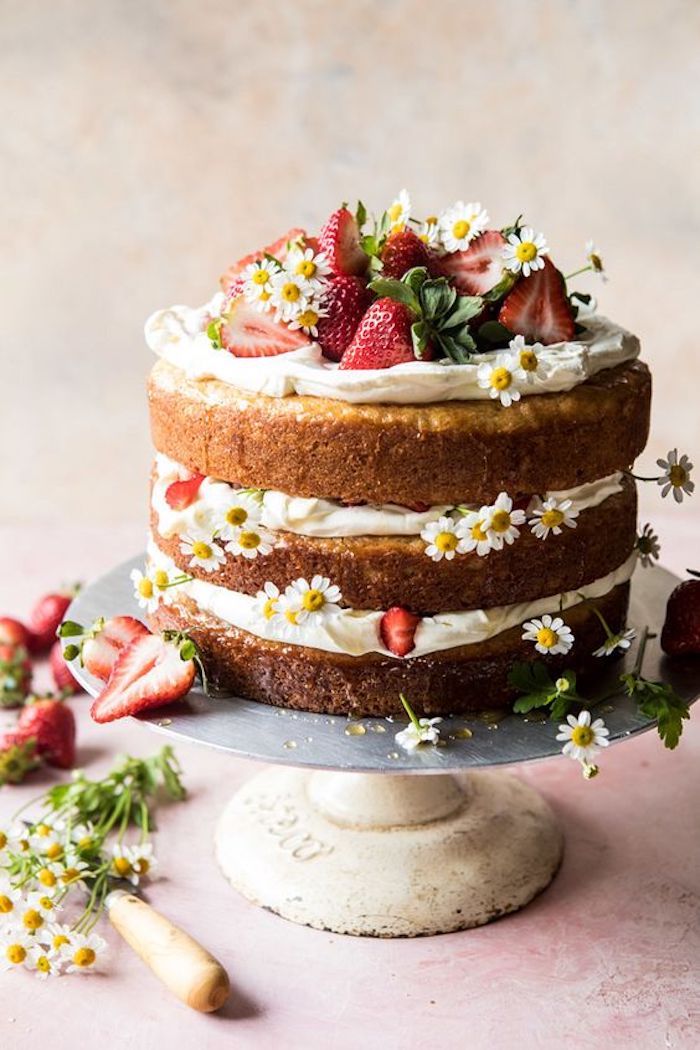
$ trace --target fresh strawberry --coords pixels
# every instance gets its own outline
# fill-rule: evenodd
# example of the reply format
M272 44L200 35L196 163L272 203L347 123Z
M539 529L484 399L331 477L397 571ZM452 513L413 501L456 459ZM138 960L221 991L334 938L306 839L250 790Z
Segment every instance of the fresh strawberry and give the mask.
M576 331L572 310L566 295L565 283L561 273L548 258L544 257L544 267L527 277L521 277L513 289L506 297L500 310L498 319L511 333L523 335L527 339L545 344L550 344L571 339Z
M301 329L291 329L287 324L275 321L272 314L259 312L253 305L245 302L244 298L239 296L230 303L224 316L224 322L221 327L221 340L223 346L236 357L262 357L273 356L295 350L310 343L310 338Z
M21 646L28 650L31 648L32 640L32 634L26 626L18 620L10 617L0 617L0 644Z
M32 666L25 647L8 644L0 644L0 707L13 707L20 706L24 701L30 689L32 677Z
M41 652L49 649L55 640L56 633L75 594L75 590L71 592L50 593L41 598L32 611L29 618L29 626L34 635L33 642L33 651Z
M438 264L440 273L450 278L458 292L469 295L482 295L492 290L501 278L504 266L503 249L506 241L498 230L486 230L470 244L469 248L464 251L456 251L441 257Z
M327 316L321 318L318 323L318 342L325 356L332 360L339 361L352 340L360 321L369 307L373 297L364 280L358 276L342 275L329 282L324 299L324 307L328 312Z
M107 682L119 654L138 638L149 635L150 631L141 621L129 616L118 616L104 621L97 621L89 635L82 645L82 659L84 667L93 675Z
M397 364L416 361L411 336L411 325L414 319L413 315L406 305L388 298L380 298L373 303L362 318L351 343L343 355L339 367L343 369L385 369ZM423 358L428 359L433 355L429 346Z
M391 652L400 657L405 656L415 648L414 636L416 628L421 618L400 606L393 606L385 612L380 622L380 635L383 643Z
M368 257L360 245L360 234L356 219L346 207L341 207L328 218L319 235L319 248L326 256L334 274L339 275L361 275L367 271Z
M37 756L35 740L31 739L26 741L17 738L17 733L12 732L5 734L0 743L0 786L7 784L19 784L25 779L26 775L40 764Z
M24 742L35 738L37 751L51 765L64 769L72 768L75 762L75 744L76 726L74 716L69 706L60 699L37 699L23 708L13 735Z
M73 675L69 666L64 658L62 646L60 641L56 641L51 649L49 657L49 664L56 688L61 691L69 695L75 694L83 690Z
M195 665L193 659L183 660L180 654L180 644L175 641L167 641L158 635L149 635L138 638L119 654L105 688L92 704L91 715L96 722L104 723L178 700L190 690L195 678Z
M668 600L665 620L660 639L662 649L670 656L695 655L700 654L700 579L694 578L681 583L674 588Z
M200 487L204 479L204 475L197 473L186 479L175 481L168 486L165 492L165 500L172 509L179 510L187 509L197 499Z
M270 255L281 261L287 256L287 245L292 241L305 236L305 231L300 228L292 228L283 236L269 245L255 252L249 254L230 266L220 278L220 286L227 296L231 297L239 294L242 289L242 283L239 279L242 272L249 264L259 261L266 255Z
M414 267L425 267L431 270L433 266L432 258L425 244L413 230L406 229L389 235L379 255L383 265L382 277L399 279L409 270Z

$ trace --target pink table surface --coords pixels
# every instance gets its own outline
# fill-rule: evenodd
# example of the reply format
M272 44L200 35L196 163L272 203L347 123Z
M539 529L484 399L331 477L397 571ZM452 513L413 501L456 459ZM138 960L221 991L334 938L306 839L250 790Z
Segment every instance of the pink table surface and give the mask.
M315 1048L381 1050L432 1046L494 1048L692 1048L700 1046L700 935L697 904L700 891L700 718L697 713L676 753L667 753L651 732L606 752L598 779L585 783L574 763L562 759L524 768L517 774L536 785L553 806L566 832L566 855L554 885L524 911L480 929L440 937L390 941L348 938L296 926L247 903L231 889L217 870L211 847L215 823L225 801L258 766L197 747L177 745L191 799L162 813L156 847L163 875L150 889L150 900L202 941L227 966L235 990L227 1006L215 1016L196 1015L171 997L104 923L111 951L105 974L40 983L26 973L1 975L0 1048L95 1047L161 1048ZM22 616L40 591L63 579L95 577L141 546L140 527L50 529L0 528L0 611ZM93 776L108 767L118 752L152 753L163 741L134 722L96 728L88 719L85 697L71 701L79 721L79 760ZM693 517L669 517L657 523L666 539L665 564L681 572L697 547ZM24 787L0 789L0 822L7 821L17 806L60 775L46 772Z

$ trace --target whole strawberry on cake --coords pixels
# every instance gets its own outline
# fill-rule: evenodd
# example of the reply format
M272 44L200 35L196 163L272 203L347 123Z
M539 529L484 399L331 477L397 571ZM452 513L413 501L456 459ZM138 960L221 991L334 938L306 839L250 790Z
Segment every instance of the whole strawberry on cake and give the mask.
M497 229L479 203L457 202L440 215L418 221L405 190L378 219L342 205L313 236L297 228L231 266L221 278L221 290L200 310L179 306L155 313L146 324L146 341L159 357L149 379L149 401L154 447L148 563L133 581L153 629L185 632L197 644L211 681L234 694L281 706L354 715L400 714L402 692L423 713L442 714L505 706L518 692L510 680L514 666L545 659L554 678L562 668L590 675L610 638L624 637L630 580L636 564L636 488L629 469L647 441L651 383L636 337L596 312L590 296L570 288L542 234L520 220ZM602 271L601 259L591 245L583 270Z

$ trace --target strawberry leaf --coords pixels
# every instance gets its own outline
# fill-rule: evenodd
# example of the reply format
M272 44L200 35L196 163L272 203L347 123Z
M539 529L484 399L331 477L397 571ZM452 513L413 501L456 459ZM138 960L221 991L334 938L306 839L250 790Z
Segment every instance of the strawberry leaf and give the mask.
M419 299L426 319L437 321L445 316L452 308L457 297L456 291L448 283L445 277L432 280L425 280L420 288Z
M636 700L640 712L648 718L656 720L659 737L668 749L674 749L678 744L683 731L683 721L690 718L689 706L675 692L670 684L648 680L634 672L620 675L620 680L629 696Z
M421 308L420 303L416 295L410 287L404 281L379 277L370 282L369 287L374 292L380 297L385 297L404 304L416 314L421 314Z

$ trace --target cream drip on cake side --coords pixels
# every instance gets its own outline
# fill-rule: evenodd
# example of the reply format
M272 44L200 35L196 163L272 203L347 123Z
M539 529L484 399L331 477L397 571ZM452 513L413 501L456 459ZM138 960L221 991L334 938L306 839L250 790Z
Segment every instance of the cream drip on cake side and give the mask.
M261 599L216 585L200 579L191 579L166 591L166 601L177 602L178 595L190 599L202 610L233 626L265 639L353 656L377 653L397 659L380 641L380 625L384 611L338 609L294 625L285 621L281 615L266 619L263 613ZM415 633L415 646L406 660L436 652L482 642L544 613L558 614L584 601L599 598L632 577L638 558L636 550L613 572L573 591L545 597L528 602L479 610L440 613L420 620ZM151 568L164 570L170 576L181 576L181 570L150 540L148 547L148 557Z

